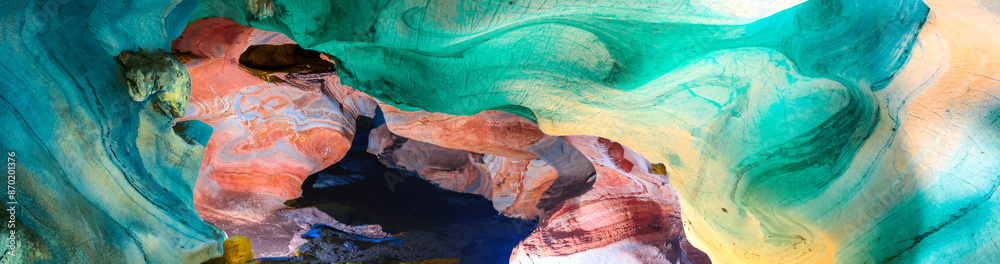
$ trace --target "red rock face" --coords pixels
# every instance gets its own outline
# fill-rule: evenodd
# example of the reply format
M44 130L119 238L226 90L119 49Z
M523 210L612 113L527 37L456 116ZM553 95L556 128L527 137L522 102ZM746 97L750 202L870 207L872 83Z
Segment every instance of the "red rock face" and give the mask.
M528 219L538 219L539 213L536 207L543 192L556 178L556 171L546 163L538 159L526 160L490 155L486 155L462 150L446 148L393 134L383 125L371 131L370 138L369 152L378 155L381 160L388 165L416 172L420 177L445 189L460 192L482 195L493 202L496 209L507 216ZM395 112L394 115L406 112Z
M502 111L485 111L473 116L459 116L425 112L427 111L406 112L388 105L381 104L389 128L394 134L443 147L471 151L471 152L501 156L525 160L538 158L538 156L524 149L549 136L541 132L535 123L522 117Z
M476 173L467 173L460 177L442 177L440 173L418 173L422 177L447 189L462 192L480 194L493 201L495 208L506 216L537 220L540 213L536 207L543 193L557 177L556 171L527 148L550 136L543 134L534 122L516 115L499 111L486 111L473 116L459 116L422 111L408 112L381 103L388 130L379 135L372 133L372 143L389 136L407 138L414 147L423 144L443 149L449 148L469 153L469 161L475 165ZM411 152L413 147L407 145L398 150L388 151L379 144L371 144L369 152L386 155ZM425 155L413 155L408 163L419 163L432 158ZM454 167L450 171L470 171L464 164L462 168ZM464 163L466 159L462 158L457 163Z
M486 197L492 201L495 209L506 216L527 219L538 219L541 213L537 206L544 192L558 176L556 170L540 159L522 160L490 155L485 155L483 164L492 180L492 184Z
M332 164L344 156L351 143L355 129L355 120L358 115L374 116L375 102L368 97L340 84L337 76L331 73L298 74L276 72L263 79L261 74L252 74L250 68L239 64L241 54L253 45L295 44L283 35L241 26L227 19L205 19L189 25L181 37L174 41L173 46L176 50L188 51L196 57L184 63L192 76L192 93L187 115L180 120L196 119L211 125L215 130L206 147L206 152L194 197L196 208L203 217L220 213L223 218L251 220L259 220L281 205L282 201L298 197L301 192L301 185L307 176Z
M683 229L678 198L665 176L652 173L649 162L632 150L606 139L589 136L568 136L563 137L591 160L597 171L596 181L591 189L582 195L562 202L550 212L546 212L534 233L519 244L512 255L512 262L530 263L566 261L566 257L584 257L588 259L601 259L601 252L613 248L631 248L614 252L618 263L662 263L675 260L679 257L678 242ZM669 248L670 243L678 245Z
M598 138L598 143L600 143L606 150L607 155L610 157L617 167L621 169L626 173L631 173L634 163L624 158L625 152L623 146L620 144L604 138Z

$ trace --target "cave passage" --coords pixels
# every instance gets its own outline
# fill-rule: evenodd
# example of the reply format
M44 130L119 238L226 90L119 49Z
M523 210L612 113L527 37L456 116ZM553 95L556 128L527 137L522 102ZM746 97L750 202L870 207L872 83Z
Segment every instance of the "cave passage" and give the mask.
M341 222L351 225L377 224L396 238L382 241L366 241L325 226L316 226L303 236L310 241L299 248L299 252L311 256L286 259L290 261L353 262L374 263L449 258L458 258L463 263L506 263L513 248L535 229L536 222L506 217L497 212L490 201L479 195L457 193L439 188L411 172L388 168L381 164L374 155L366 152L352 151L338 163L313 175L304 184L303 197L288 202L295 207L315 207Z
M512 249L535 229L538 222L506 217L495 210L491 201L479 195L460 193L443 189L423 179L413 172L387 167L374 155L364 151L371 125L383 125L380 110L375 118L359 117L357 134L347 155L335 164L309 176L303 184L302 197L286 201L286 205L295 208L313 207L342 223L354 226L377 225L393 236L385 239L372 239L350 234L326 225L317 224L300 236L308 241L297 248L301 256L267 257L260 259L265 263L356 263L408 262L435 259L465 263L507 263Z

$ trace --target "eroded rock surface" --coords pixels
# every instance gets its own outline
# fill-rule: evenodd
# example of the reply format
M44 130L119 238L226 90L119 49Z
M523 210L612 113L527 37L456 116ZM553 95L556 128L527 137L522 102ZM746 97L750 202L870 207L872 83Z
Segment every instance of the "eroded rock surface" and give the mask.
M343 157L350 146L355 132L355 121L358 116L373 116L376 105L372 99L340 84L333 72L332 62L324 61L316 51L304 51L280 33L263 31L238 25L227 19L204 19L189 25L181 36L173 42L173 48L194 55L184 64L191 73L192 89L189 113L182 120L200 120L212 126L215 131L206 148L206 153L195 194L196 207L205 219L235 221L259 221L267 217L285 201L299 196L302 183L308 175L327 167Z
M578 260L621 263L709 263L707 257L684 239L679 200L665 175L653 173L652 165L635 151L607 139L589 136L552 137L540 134L520 149L540 157L527 160L446 148L396 135L393 131L400 131L419 138L474 150L491 149L500 142L523 139L522 135L538 131L529 120L515 116L497 120L494 112L472 116L453 116L448 114L391 110L386 112L386 125L376 128L371 134L370 152L378 154L381 160L389 165L416 171L421 177L447 189L483 195L494 202L494 207L504 215L539 220L539 228L517 246L510 259L515 263L557 263ZM476 137L456 131L478 131L480 141L469 144L452 144L450 140L466 141ZM420 119L420 122L394 122L394 120ZM504 138L503 132L509 133L511 138ZM553 188L555 182L561 182L560 186ZM581 166L578 162L586 162L588 166ZM496 120L492 122L480 122L487 119ZM495 138L481 135L500 135Z
M190 86L183 68L170 54L170 41L180 33L196 3L173 1L105 1L101 2L6 0L0 14L0 73L8 77L0 86L0 145L6 170L4 205L4 230L0 263L198 263L222 255L223 231L201 220L193 208L192 191L211 128L199 121L188 121L175 124L173 118L184 112Z
M3 146L16 160L19 195L19 235L11 262L87 263L109 259L124 262L199 262L219 255L221 234L194 215L192 196L235 189L250 198L200 203L222 205L237 219L252 220L284 196L295 197L292 185L330 157L281 157L298 163L234 166L231 170L266 167L292 173L269 179L229 175L201 177L210 189L192 190L197 165L190 157L201 157L209 129L196 119L172 123L183 100L165 98L177 106L157 107L150 94L172 95L177 82L143 81L149 76L176 76L177 71L142 70L114 58L128 51L146 55L171 49L169 41L179 35L196 8L196 18L224 16L243 24L284 33L304 48L329 54L347 84L399 108L470 116L489 109L509 112L537 122L541 131L551 135L594 135L603 152L578 149L594 163L595 178L581 197L617 186L614 171L644 172L646 162L629 158L629 147L662 167L679 193L686 235L717 262L814 263L990 262L1000 251L995 242L1000 214L1000 149L997 40L988 36L998 30L1000 7L995 1L875 1L853 0L805 1L619 1L561 2L393 1L354 2L287 0L235 1L49 1L11 0L0 13L0 72L9 77L0 90ZM214 67L233 84L198 80L192 69L193 101L201 81L224 88L300 87L280 96L236 98L217 95L229 107L202 107L192 102L185 113L239 108L240 118L261 121L251 109L297 105L301 101L346 103L332 95L302 95L335 76L319 73L295 74L252 67L241 72L238 49L220 44L178 52L187 63L206 63L220 57L231 59ZM609 244L575 243L591 250L573 253L572 247L548 248L529 239L516 256L539 261L587 253L595 260L626 248L637 248L633 261L660 260L648 243L623 240ZM553 217L596 227L572 213L589 207L569 199L552 206ZM257 134L244 149L275 146L276 135L292 135L287 126L275 125L274 133ZM209 158L224 168L228 157L209 143ZM670 215L664 205L641 205L628 209ZM252 37L217 34L218 39L245 39L225 44L248 45ZM636 225L639 233L675 233ZM632 189L656 183L639 177ZM594 237L616 239L618 234L597 232ZM543 230L565 230L575 225L555 225ZM138 83L129 94L128 80Z
M586 7L570 3L520 1L482 5L475 1L385 1L369 5L303 4L295 0L274 1L280 13L270 20L246 19L242 6L207 0L202 15L220 15L257 27L280 30L304 45L327 53L342 62L344 82L400 109L470 115L486 110L502 110L536 120L542 132L552 135L596 135L627 146L664 167L682 200L687 236L718 262L811 263L905 263L917 261L989 262L1000 250L991 240L1000 228L997 222L1000 180L997 104L996 38L975 37L996 30L999 9L994 1L784 1L740 7L738 12L710 19L690 1L665 1L655 7L641 1L604 8L601 0ZM675 4L685 6L667 11L658 8ZM323 30L334 23L337 30Z

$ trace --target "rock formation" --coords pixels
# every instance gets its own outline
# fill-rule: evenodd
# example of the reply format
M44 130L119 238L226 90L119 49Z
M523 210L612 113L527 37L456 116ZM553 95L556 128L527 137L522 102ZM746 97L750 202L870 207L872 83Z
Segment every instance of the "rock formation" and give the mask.
M0 44L0 73L8 77L0 86L0 144L8 171L4 199L4 229L1 263L195 263L221 256L224 233L201 220L193 208L192 191L211 128L197 120L174 123L174 118L185 113L190 84L188 74L170 52L170 40L179 35L197 2L159 1L105 1L99 2L13 0L5 2L0 14L0 31L4 36Z
M986 0L798 0L524 1L276 0L68 1L11 0L0 13L0 72L8 77L0 86L0 146L8 161L8 195L4 200L16 234L3 241L3 262L94 263L196 263L221 256L224 234L195 215L196 203L235 220L255 220L282 199L296 196L294 185L309 172L337 160L351 140L353 118L368 112L336 80L402 110L469 116L493 109L524 117L550 137L505 138L483 132L447 140L427 136L427 142L471 152L446 165L480 166L481 172L440 174L444 186L501 198L506 213L540 217L541 227L512 254L512 261L606 261L627 249L625 263L674 259L670 249L690 248L674 227L675 206L667 188L655 189L664 171L677 191L685 237L719 263L992 263L1000 251L995 241L1000 225L1000 88L1000 41L991 35L1000 30L1000 4ZM537 157L556 171L549 188L493 189L494 177L519 177L523 161ZM225 42L179 40L176 56L186 63L187 75L171 54L171 43L191 21L222 16L243 25L286 35L217 24L203 26L208 38ZM485 129L504 117L492 112L467 121ZM534 213L513 194L540 191ZM451 127L402 129L422 134L450 132ZM265 130L242 129L240 120L262 124ZM264 169L281 175L271 179L251 176ZM618 198L589 203L604 193L622 193ZM417 170L430 172L436 167L410 163ZM520 182L521 187L548 183L544 180ZM202 84L222 90L208 95ZM630 195L652 190L656 197ZM190 78L191 103L184 99ZM246 162L258 158L282 163ZM610 232L618 222L628 227Z
M378 154L383 162L404 169L416 171L421 177L446 189L483 195L493 201L495 209L508 216L540 220L538 229L515 249L511 257L511 263L557 263L583 259L596 262L612 263L708 263L707 257L689 245L684 238L678 197L669 184L666 176L654 173L651 164L637 153L613 141L591 136L568 136L564 141L587 158L580 161L592 163L595 174L584 193L562 198L551 197L550 188L557 179L574 170L561 165L573 163L572 153L539 150L552 143L555 138L541 134L529 120L507 113L487 112L472 116L456 116L437 113L401 111L391 107L384 107L386 123L371 133L370 152ZM538 158L523 159L471 152L483 150L518 154L527 152ZM417 140L425 140L466 149L450 149ZM394 133L401 133L417 138L408 139ZM547 206L542 199L554 200ZM682 243L689 247L682 253ZM560 165L554 168L545 161ZM476 131L476 133L459 133L459 131ZM557 168L564 170L557 175Z
M195 191L194 200L200 216L217 220L235 220L260 221L282 206L284 201L298 197L305 177L332 164L344 156L354 136L356 117L364 115L373 117L376 104L371 98L339 83L330 62L323 60L318 53L303 50L279 33L264 31L238 25L229 19L202 19L189 25L181 36L173 42L173 49L189 58L185 65L191 73L192 82L190 108L183 120L199 120L213 126L214 132L206 147L206 155Z
M340 62L345 83L401 109L469 115L485 110L503 110L537 121L542 132L552 135L595 135L628 146L654 162L664 164L680 197L689 238L718 262L834 262L838 263L938 261L984 262L1000 251L990 240L995 235L1000 181L1000 144L997 115L997 78L994 39L974 36L997 29L998 5L990 1L767 1L720 10L723 1L591 2L585 5L536 1L481 4L475 1L418 2L388 1L359 4L328 2L305 5L295 0L274 0L277 12L270 20L248 19L240 3L209 0L197 16L224 16L252 26L281 31L300 44L327 53Z
M527 160L497 156L441 147L428 143L402 137L393 133L384 125L373 130L370 136L372 141L369 147L369 152L378 155L380 160L387 165L416 172L421 177L445 189L460 192L482 195L494 203L494 208L507 216L533 220L538 219L539 213L536 207L543 193L557 177L556 170L540 159L531 159Z
M502 111L487 111L471 116L459 116L431 113L424 111L403 111L388 104L380 104L388 126L393 134L447 148L466 150L472 152L525 160L538 158L538 156L526 150L548 136L541 132L535 123L522 117Z
M593 163L597 173L592 188L585 193L562 202L543 216L536 231L519 245L512 254L511 263L567 263L578 259L596 263L708 263L690 256L704 254L697 250L681 251L683 228L678 198L665 175L654 174L649 163L635 152L616 143L605 139L591 136L569 136L564 138L580 151Z

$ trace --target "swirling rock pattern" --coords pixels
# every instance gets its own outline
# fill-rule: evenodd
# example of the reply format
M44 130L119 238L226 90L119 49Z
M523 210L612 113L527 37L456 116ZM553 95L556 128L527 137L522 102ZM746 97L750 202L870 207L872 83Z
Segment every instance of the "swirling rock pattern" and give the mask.
M649 162L634 151L606 139L589 136L566 136L566 140L583 153L595 167L597 174L592 188L585 193L560 203L540 220L539 228L517 246L512 254L511 263L564 263L579 260L597 263L710 263L704 258L696 258L704 254L689 245L682 254L682 244L687 244L682 235L683 231L678 197L669 184L666 176L653 173Z
M200 120L212 126L215 131L206 148L206 154L194 197L196 206L203 217L215 219L259 221L281 206L284 200L296 198L301 192L301 185L307 176L332 164L344 156L350 146L355 130L355 119L361 115L373 116L376 105L371 98L339 83L337 76L329 72L299 73L294 65L311 61L322 61L317 52L313 57L296 58L294 50L280 47L295 47L293 42L279 33L263 31L238 25L226 18L200 20L189 25L181 36L173 42L173 47L194 55L185 64L193 79L190 106L187 116L179 120ZM280 61L268 60L269 52L279 52ZM287 68L293 73L265 72L259 69L280 70ZM264 65L265 59L274 65ZM251 57L240 56L252 52Z
M588 136L566 136L567 146L580 151L581 158L573 158L571 152L545 150L559 145L552 138L538 132L528 119L515 116L496 118L503 115L487 112L474 116L456 116L438 113L400 111L390 107L385 113L386 126L378 127L371 134L370 152L378 154L385 163L406 169L432 167L436 170L416 169L420 176L445 188L483 195L493 201L496 209L509 216L540 220L538 229L515 249L511 257L512 263L558 263L576 260L615 263L709 263L708 258L684 240L678 197L663 175L653 173L649 162L634 151L607 139ZM573 164L574 159L592 163L595 171L594 182L583 194L557 200L549 211L542 202L548 189L557 179L574 170L565 168L564 164ZM545 159L520 160L501 156L450 149L394 135L398 130L422 140L430 140L473 150L492 149L504 146L513 147L502 142L532 138L531 143L522 145L522 149ZM475 136L456 131L478 131ZM562 163L554 168L545 161ZM452 139L460 142L477 141L466 144L455 144ZM497 137L505 133L511 134L511 138ZM421 120L417 122L398 122L398 120ZM451 173L442 176L439 170ZM503 153L518 153L505 149ZM470 173L454 173L460 171L474 171ZM557 174L559 168L565 170Z
M431 113L424 111L403 111L390 105L380 104L388 127L394 134L407 138L429 143L446 148L459 149L479 153L526 160L539 158L538 156L526 150L548 136L541 132L535 123L516 115L500 111L487 111L471 116L459 116Z
M187 75L180 63L170 56L170 40L177 36L196 5L197 1L44 1L6 0L0 14L0 73L8 77L0 86L0 149L15 169L16 179L9 187L15 197L4 196L5 208L16 202L13 216L6 215L1 263L197 263L222 255L223 232L202 221L193 208L192 191L200 162L211 128L198 121L173 122L174 116L185 112L184 99L190 88ZM143 92L145 96L130 96L129 83ZM8 234L14 238L14 245L9 245Z
M691 1L663 1L661 6L639 1L588 2L591 6L541 1L377 1L373 2L274 0L277 12L269 20L248 19L243 4L208 0L196 16L224 16L255 27L284 32L304 46L328 53L341 62L346 83L400 109L471 115L484 110L502 110L536 120L542 132L552 135L597 135L630 147L657 163L663 162L682 201L687 236L717 262L812 263L988 262L1000 249L991 239L996 237L1000 178L997 97L996 39L974 36L997 30L997 3L972 0L946 2L833 0L767 2L761 5L734 5L739 12L706 12ZM657 9L675 4L688 6L668 10Z
M401 109L472 115L484 110L501 110L530 118L548 135L596 135L632 148L654 162L665 163L684 209L685 233L717 262L834 262L839 263L990 262L1000 251L995 241L1000 213L1000 149L997 40L986 36L998 30L998 4L987 0L867 1L858 0L750 1L734 5L714 0L553 2L549 1L297 1L44 1L6 1L0 25L0 70L9 78L0 90L4 147L20 154L18 188L29 197L19 201L20 236L11 262L184 262L197 262L220 255L218 230L197 219L192 206L194 166L189 157L200 157L207 129L200 121L174 123L149 100L135 101L125 81L158 75L113 59L129 51L152 54L170 49L169 40L179 35L192 10L200 17L221 16L262 29L282 32L304 47L328 53L342 71L346 83ZM609 152L606 160L628 160L640 172L643 164ZM553 247L524 256L548 256L546 252L568 252ZM171 87L134 91L175 92ZM600 179L584 193L600 191ZM640 262L656 255L631 255ZM166 112L185 110L166 104Z
M379 126L370 133L369 153L376 154L383 163L396 168L415 172L423 178L437 185L442 188L454 191L478 194L485 194L489 191L490 177L478 166L474 162L475 156L468 151L445 148L424 142L412 140L395 135L383 126Z
M556 170L527 149L550 137L541 132L535 123L513 114L499 111L487 111L471 116L459 116L421 111L403 111L390 105L380 104L386 120L386 126L377 128L371 136L373 143L370 147L369 152L392 158L387 164L415 171L424 178L446 189L482 195L493 201L495 209L508 216L529 219L537 219L539 215L538 205L544 193L558 176ZM435 149L442 152L456 153L458 157L451 159L462 166L439 166L448 169L438 169L434 171L414 170L416 164L426 164L440 156L418 151L414 153L413 149ZM441 171L453 172L458 171L469 172L465 175L438 177ZM407 161L398 160L403 155Z
M416 172L420 177L445 189L460 192L482 195L493 202L494 208L506 216L527 219L538 219L539 213L537 206L544 192L558 176L554 168L539 159L525 160L471 152L465 150L451 149L393 134L386 126L379 126L373 130L370 136L369 152L377 155L382 162L389 166ZM462 117L443 115L448 122L424 124L428 126L450 123ZM473 143L472 147L485 145ZM397 112L392 115L397 115L406 112ZM446 138L436 136L439 140Z

